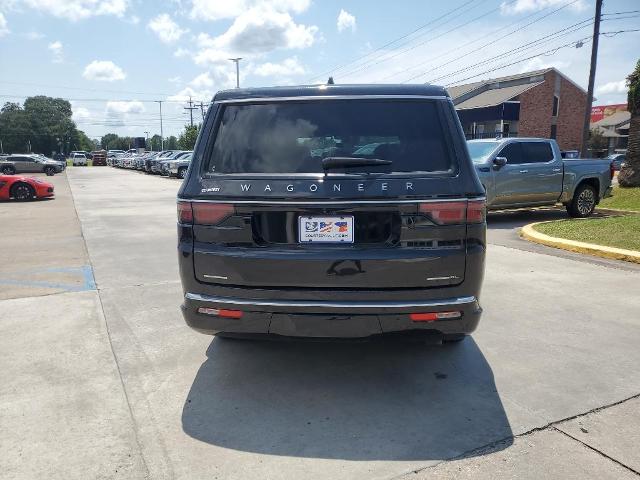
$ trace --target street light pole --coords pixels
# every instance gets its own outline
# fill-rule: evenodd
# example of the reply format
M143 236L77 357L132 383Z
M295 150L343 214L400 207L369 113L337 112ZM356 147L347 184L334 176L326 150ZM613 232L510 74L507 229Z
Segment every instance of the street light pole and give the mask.
M236 58L230 58L229 60L234 62L236 66L236 88L240 88L239 77L239 63L242 58L243 57L238 57Z
M146 135L146 139L145 148L145 150L147 145L149 142L149 133L148 131L144 131L145 135ZM153 146L151 150L153 151Z
M601 0L596 0L594 24L592 43L591 61L587 94L586 105L583 127L581 151L581 156L585 157L587 153L590 128L590 116L593 99L594 84L595 80L597 57L602 5L603 1Z

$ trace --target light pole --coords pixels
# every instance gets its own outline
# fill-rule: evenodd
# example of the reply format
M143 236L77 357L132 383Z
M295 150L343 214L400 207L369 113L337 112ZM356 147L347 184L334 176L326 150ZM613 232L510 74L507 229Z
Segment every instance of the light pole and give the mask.
M149 133L148 131L144 131L144 132L146 136L145 150L149 142ZM153 147L152 146L151 151L153 151Z
M236 88L240 88L239 77L239 63L242 58L243 57L238 57L236 58L230 58L229 60L234 62L236 66Z
M603 1L601 0L596 0L594 24L592 43L592 47L589 78L587 93L586 106L583 124L581 151L581 156L585 158L587 153L590 129L590 117L593 100L593 96L598 49L602 5Z

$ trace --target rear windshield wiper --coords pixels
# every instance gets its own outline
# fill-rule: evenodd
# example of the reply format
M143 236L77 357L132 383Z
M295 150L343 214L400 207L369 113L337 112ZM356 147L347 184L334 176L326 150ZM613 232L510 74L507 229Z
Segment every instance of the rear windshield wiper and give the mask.
M322 159L322 166L324 170L339 168L357 167L366 166L371 166L388 165L393 164L391 160L372 158L350 157L326 157Z

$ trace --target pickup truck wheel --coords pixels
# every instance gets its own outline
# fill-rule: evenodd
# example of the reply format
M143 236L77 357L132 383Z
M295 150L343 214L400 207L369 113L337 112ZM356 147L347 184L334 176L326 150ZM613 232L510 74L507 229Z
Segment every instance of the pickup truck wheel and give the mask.
M596 205L596 198L597 198L595 189L590 184L580 185L574 194L572 201L567 205L567 211L570 216L576 218L586 218L592 214Z
M51 167L47 167L44 169L44 173L48 176L52 176L55 175L55 168Z
M13 166L7 165L8 166L3 166L0 168L0 172L5 175L11 175L15 174L15 169Z
M178 178L183 179L186 177L187 168L185 167L181 167L180 169L179 167L177 174Z
M10 193L13 198L17 201L26 201L31 200L35 196L35 192L34 188L29 185L25 183L20 182L14 184L11 189Z

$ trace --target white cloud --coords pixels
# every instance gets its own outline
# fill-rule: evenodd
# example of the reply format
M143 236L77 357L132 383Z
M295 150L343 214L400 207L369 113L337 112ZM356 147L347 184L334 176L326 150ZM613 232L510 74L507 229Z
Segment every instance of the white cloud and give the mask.
M519 72L522 73L550 68L553 67L560 70L569 66L570 62L560 60L556 59L536 57L527 61L519 67Z
M126 75L122 69L111 61L103 61L95 60L86 66L83 73L83 77L90 80L103 81L111 82L125 79Z
M85 120L90 119L91 115L90 111L85 107L77 106L72 102L72 119L77 123L81 123Z
M105 110L105 117L110 126L124 126L136 115L144 112L145 108L142 102L134 100L135 101L111 101L107 102Z
M88 18L93 16L108 15L113 15L121 18L127 10L129 0L22 0L22 4L30 8L52 15L56 17L68 19L72 21L76 21Z
M181 47L174 51L174 57L179 58L190 56L191 52L187 49Z
M190 97L193 101L199 101L208 102L212 99L214 92L211 90L196 90L191 87L185 87L176 94L168 97L169 101L185 102L189 101Z
M605 94L620 93L627 93L628 89L627 85L625 80L621 80L619 81L614 81L606 83L600 86L596 89L596 93L601 95Z
M279 76L284 77L292 75L300 75L305 73L305 69L298 61L297 57L291 57L279 63L275 63L267 62L254 67L253 72L255 75L262 76Z
M193 87L198 88L209 88L214 85L214 81L209 72L206 72L199 75L193 79L190 83Z
M176 76L168 78L168 80L170 83L177 84L182 83L182 79L181 76Z
M52 63L63 63L63 46L60 41L56 41L49 44L47 48L52 54Z
M503 1L501 5L501 13L507 15L519 14L521 13L538 11L550 7L559 7L567 4L566 0L515 0L515 2L509 2ZM587 7L585 0L577 0L576 2L566 6L576 11L584 11Z
M337 21L337 28L339 32L341 32L347 29L351 29L352 32L355 32L356 28L356 20L355 16L349 13L343 9L341 9L338 16Z
M202 33L197 36L196 42L200 50L193 55L194 61L200 65L208 65L225 62L231 57L253 55L261 55L277 49L302 49L311 46L315 41L318 30L317 26L309 26L296 23L289 13L282 12L265 4L261 4L244 12L237 17L227 31L216 37L212 37L207 34Z
M0 12L0 37L6 35L10 32L7 26L7 22L2 12Z
M195 19L204 20L217 20L237 17L248 10L259 5L276 11L300 13L306 10L310 6L311 0L227 0L223 1L207 0L192 0L192 7L190 12L190 16Z
M45 36L45 35L39 32L34 31L30 31L24 35L28 40L33 40L31 41L40 40L46 37Z
M136 100L132 101L111 101L107 102L106 107L106 112L117 115L126 114L136 114L144 112L145 110L144 104L139 101Z
M173 20L169 14L164 13L155 17L149 21L148 26L158 37L163 43L170 44L179 40L183 34L187 32L188 30L180 28L180 26Z

